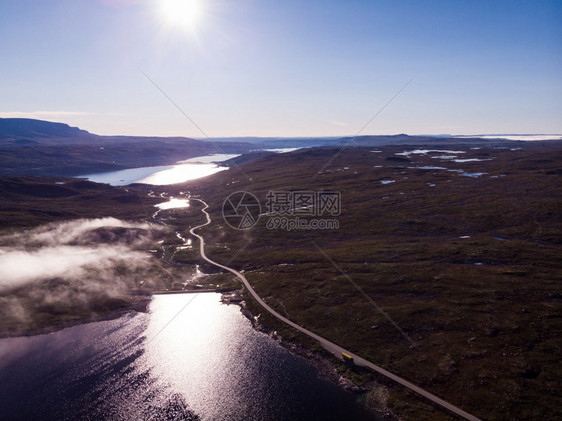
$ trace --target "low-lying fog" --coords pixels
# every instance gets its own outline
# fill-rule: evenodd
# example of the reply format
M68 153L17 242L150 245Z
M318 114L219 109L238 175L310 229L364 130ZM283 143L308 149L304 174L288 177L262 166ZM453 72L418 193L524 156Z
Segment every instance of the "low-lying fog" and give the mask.
M147 251L164 231L163 227L146 223L131 223L112 218L78 220L56 224L50 224L20 233L0 236L0 331L41 327L57 320L99 314L127 304L127 292L141 285L149 286L158 283L159 275L155 273L154 258Z

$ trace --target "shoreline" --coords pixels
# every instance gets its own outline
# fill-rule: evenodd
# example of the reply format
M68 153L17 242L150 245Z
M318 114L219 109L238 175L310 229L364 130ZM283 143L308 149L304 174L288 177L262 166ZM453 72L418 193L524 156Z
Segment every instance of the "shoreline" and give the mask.
M317 370L319 377L350 393L366 397L363 405L365 409L376 417L385 420L401 420L387 405L386 400L389 395L389 388L376 380L372 380L366 383L365 386L358 386L339 372L331 359L329 354L311 350L304 346L283 337L273 330L264 326L249 310L244 299L243 301L230 303L222 302L227 305L231 304L239 306L242 314L248 319L255 330L268 336L294 355L305 359L313 365ZM243 288L238 291L242 292Z

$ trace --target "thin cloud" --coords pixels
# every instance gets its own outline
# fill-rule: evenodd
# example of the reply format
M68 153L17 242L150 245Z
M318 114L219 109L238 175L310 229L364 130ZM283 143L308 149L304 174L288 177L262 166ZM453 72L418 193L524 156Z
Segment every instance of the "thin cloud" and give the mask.
M344 122L336 120L325 120L332 125L340 127L344 127L348 126L348 124Z
M21 112L16 112L0 112L0 117L5 118L41 118L56 117L79 116L83 116L98 115L98 113L85 112L75 111L43 111Z
M107 116L122 116L127 114L121 113L106 113L88 112L78 111L53 110L49 111L33 111L29 112L25 111L20 111L0 112L0 118L20 118L43 119L58 118L73 117L96 116L104 115Z

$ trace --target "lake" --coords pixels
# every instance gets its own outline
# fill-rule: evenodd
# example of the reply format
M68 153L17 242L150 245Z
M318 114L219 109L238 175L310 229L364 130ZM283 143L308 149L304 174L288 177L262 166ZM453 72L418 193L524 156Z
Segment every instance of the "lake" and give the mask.
M133 168L129 169L84 175L78 176L78 178L86 178L91 181L99 183L105 183L114 186L124 186L135 183L141 183L155 185L166 185L175 184L204 177L209 176L218 172L228 170L229 167L217 165L218 163L240 156L239 154L213 154L215 155L201 156L180 161L173 165ZM262 149L260 150L280 153L285 153L294 151L301 148L284 148L282 149Z
M232 154L217 154L215 155L202 156L181 161L174 165L143 167L101 173L89 174L78 176L80 178L86 178L91 181L99 183L105 183L114 186L125 186L134 183L140 183L156 185L166 185L175 184L208 176L230 168L218 165L214 162L221 162L239 156Z
M45 420L79 419L90 420L196 420L362 420L373 419L358 405L358 395L349 393L318 377L317 369L303 358L293 355L268 336L255 330L237 306L221 304L219 294L193 294L156 295L150 305L148 313L131 313L117 319L74 326L51 334L0 340L0 418L14 420L40 419Z

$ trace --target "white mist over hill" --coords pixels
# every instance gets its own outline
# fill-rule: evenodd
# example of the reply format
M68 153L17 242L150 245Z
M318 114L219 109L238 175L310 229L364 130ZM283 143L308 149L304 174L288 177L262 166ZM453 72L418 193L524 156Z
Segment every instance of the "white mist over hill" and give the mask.
M49 224L21 233L0 236L0 315L4 321L16 319L23 323L43 312L49 313L73 310L87 311L91 307L103 307L108 300L124 297L131 288L136 288L140 283L151 284L148 272L154 259L146 250L163 230L162 226L145 223L126 222L113 218L88 219L83 219L56 224Z

